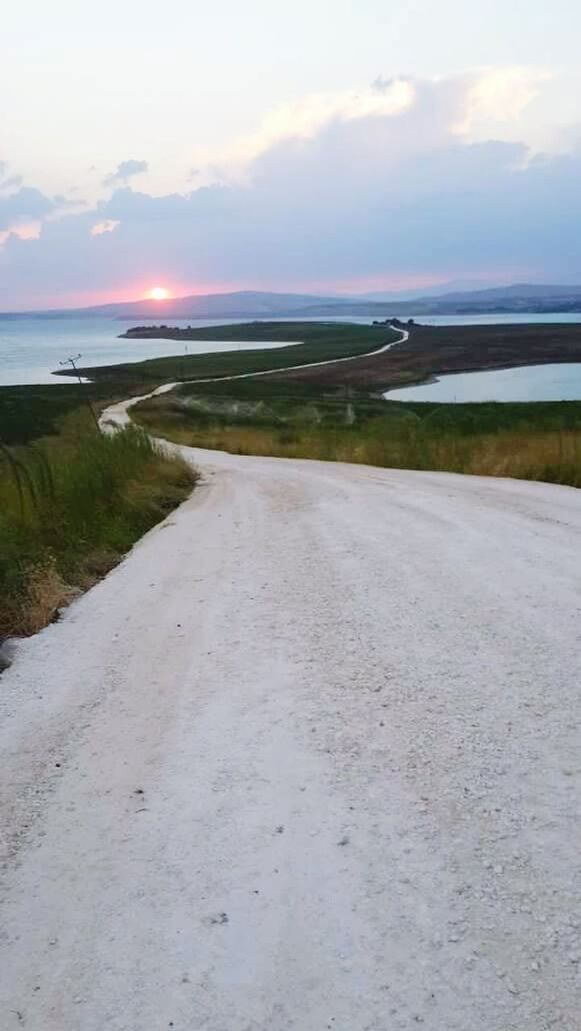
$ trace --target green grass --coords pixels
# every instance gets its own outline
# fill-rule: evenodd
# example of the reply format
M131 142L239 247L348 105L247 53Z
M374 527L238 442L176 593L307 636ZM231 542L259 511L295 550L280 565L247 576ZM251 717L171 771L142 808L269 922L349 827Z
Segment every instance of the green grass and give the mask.
M514 404L498 403L449 405L439 404L384 402L358 395L324 394L301 390L280 382L247 380L239 383L184 385L177 391L140 404L133 410L135 418L148 429L171 440L195 446L225 450L235 453L353 462L388 467L517 477L581 486L581 402Z
M0 386L0 441L8 445L22 444L49 435L57 434L63 419L72 412L86 404L86 394L81 399L78 385L57 383L50 385ZM96 402L100 391L88 387Z
M186 497L195 481L194 471L179 458L171 458L159 451L146 434L134 427L107 437L92 429L87 416L76 414L56 438L12 450L3 446L0 450L0 636L30 634L47 623L75 592L86 588L118 562L136 540Z
M113 380L118 384L125 382L164 382L250 373L364 354L398 338L398 332L382 327L335 323L297 323L265 322L212 327L189 331L187 339L168 341L168 349L179 347L183 351L189 340L252 341L257 343L257 349L242 349L202 355L184 355L152 359L143 362L81 369L83 374L98 382ZM259 349L261 342L276 341L282 343L296 341L303 342L267 350Z

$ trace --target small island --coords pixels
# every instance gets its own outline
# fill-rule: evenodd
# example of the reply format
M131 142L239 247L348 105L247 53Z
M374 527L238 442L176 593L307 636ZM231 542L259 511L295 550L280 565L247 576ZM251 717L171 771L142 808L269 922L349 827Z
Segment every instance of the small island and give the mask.
M176 327L172 327L165 324L156 325L138 326L130 328L123 333L119 335L119 339L157 339L161 338L174 339L192 339L193 326L189 325L185 328Z

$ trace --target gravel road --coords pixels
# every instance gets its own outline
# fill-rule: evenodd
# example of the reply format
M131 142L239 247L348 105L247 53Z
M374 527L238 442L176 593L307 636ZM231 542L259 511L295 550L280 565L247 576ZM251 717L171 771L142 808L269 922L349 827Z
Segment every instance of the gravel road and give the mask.
M1 729L2 903L0 914L0 1027L5 1031L392 1031L423 1026L438 1031L581 1029L581 699L579 694L581 491L532 483L190 452L205 475L191 500L145 537L118 569L72 606L62 619L20 647L15 663L0 680Z

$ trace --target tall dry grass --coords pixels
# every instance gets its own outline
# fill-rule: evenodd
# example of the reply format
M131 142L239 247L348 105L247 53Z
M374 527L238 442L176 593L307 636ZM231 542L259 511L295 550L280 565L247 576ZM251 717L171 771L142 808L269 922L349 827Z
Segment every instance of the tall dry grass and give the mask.
M141 430L133 427L108 437L88 429L81 421L57 438L18 449L0 448L0 636L30 634L48 622L65 602L108 571L144 532L188 495L196 476L185 462L161 452Z
M411 412L394 418L377 417L355 426L338 425L332 426L290 424L285 426L269 426L220 423L193 422L184 416L180 419L173 413L166 419L162 407L140 410L139 417L143 423L160 435L184 444L240 454L361 463L385 467L443 471L538 480L581 487L581 430L559 430L537 429L530 425L493 432L458 433L443 421L416 418Z

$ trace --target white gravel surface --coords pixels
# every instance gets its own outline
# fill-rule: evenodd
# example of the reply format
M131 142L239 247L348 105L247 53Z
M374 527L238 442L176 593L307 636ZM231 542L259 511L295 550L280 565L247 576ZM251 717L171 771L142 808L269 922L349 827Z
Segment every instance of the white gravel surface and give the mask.
M120 567L70 608L63 619L27 642L0 681L3 855L0 948L0 1026L3 1031L385 1031L423 1026L440 1031L581 1029L580 598L581 491L538 484L190 452L205 479L188 502L142 541Z

